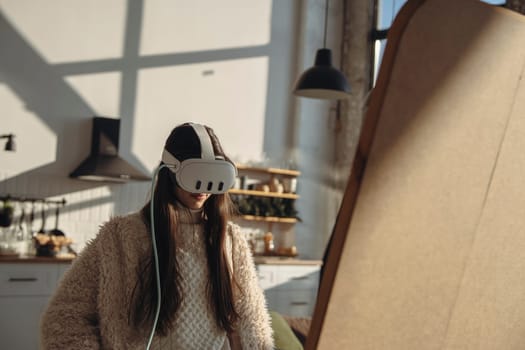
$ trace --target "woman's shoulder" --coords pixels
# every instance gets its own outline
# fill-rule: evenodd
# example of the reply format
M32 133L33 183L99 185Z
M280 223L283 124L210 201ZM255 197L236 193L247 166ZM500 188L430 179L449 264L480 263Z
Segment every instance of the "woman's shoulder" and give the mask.
M143 216L142 216L141 212L134 212L129 214L121 215L116 215L111 217L106 221L102 223L101 228L110 227L120 227L133 226L139 224L144 224Z
M126 255L140 254L141 251L145 250L147 245L150 241L148 238L148 230L140 212L119 216L113 216L105 222L101 224L98 234L88 244L88 246L94 245L95 250L105 252L107 256L110 252L125 252Z
M240 239L244 239L244 235L243 235L240 227L238 224L231 221L228 221L227 228L227 232L230 237L235 240Z
M146 234L147 230L142 214L139 212L135 212L130 214L115 216L112 217L100 225L99 235L97 235L97 239L109 240L125 238L127 239L135 237L138 238Z
M108 224L115 223L121 226L128 226L143 225L145 224L143 216L141 212L137 211L138 212L135 212L123 215L119 215L111 217L106 223Z

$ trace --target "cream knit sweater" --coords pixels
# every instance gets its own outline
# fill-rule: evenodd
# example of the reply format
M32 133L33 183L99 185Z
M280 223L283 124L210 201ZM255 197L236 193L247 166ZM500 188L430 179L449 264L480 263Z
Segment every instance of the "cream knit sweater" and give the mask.
M96 238L88 244L65 275L50 302L41 320L41 349L126 349L145 349L150 330L136 331L128 325L128 307L136 281L136 268L141 258L151 251L151 239L140 214L136 213L122 217L116 217L104 224ZM205 289L208 276L203 238L203 224L194 221L201 213L193 213L193 217L188 216L181 226L177 256L184 278L182 287L185 298L175 321L173 332L165 338L155 337L152 348L157 349L215 349L228 348L226 333L218 328L209 307ZM233 273L243 288L244 293L236 293L235 307L241 318L237 327L243 349L273 349L272 331L263 293L258 284L255 267L247 244L237 225L230 224L227 245Z

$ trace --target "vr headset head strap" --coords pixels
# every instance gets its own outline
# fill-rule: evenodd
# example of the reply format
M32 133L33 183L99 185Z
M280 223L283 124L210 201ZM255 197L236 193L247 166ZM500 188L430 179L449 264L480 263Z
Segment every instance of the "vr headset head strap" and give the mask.
M213 148L209 135L206 129L203 125L194 123L190 123L197 135L200 141L201 151L201 159L207 160L211 160L215 159Z
M162 157L162 162L166 164L173 172L177 172L180 168L181 162L171 154L168 150L164 149L163 148Z

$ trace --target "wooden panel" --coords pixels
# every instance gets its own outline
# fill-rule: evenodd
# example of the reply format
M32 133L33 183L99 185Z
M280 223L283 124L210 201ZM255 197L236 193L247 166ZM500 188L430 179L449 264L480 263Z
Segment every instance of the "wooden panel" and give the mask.
M516 93L504 140L501 146L488 194L484 205L476 234L464 272L455 307L453 311L445 345L447 349L521 349L525 347L525 231L525 186L524 182L525 166L525 88L524 73L522 69L520 84Z
M288 169L276 168L255 167L247 165L240 164L236 164L237 169L240 171L260 173L264 174L279 175L297 177L301 174L300 171Z
M300 197L296 194L290 193L266 192L262 191L250 190L234 189L230 189L229 192L230 194L239 195L250 195L252 196L271 197L279 198L296 199Z
M472 0L415 0L407 3L397 18L389 35L384 61L365 121L356 158L333 234L311 330L306 349L512 349L525 347L525 253L525 220L521 208L525 207L525 187L520 176L525 168L523 136L525 129L524 115L525 19L518 14Z

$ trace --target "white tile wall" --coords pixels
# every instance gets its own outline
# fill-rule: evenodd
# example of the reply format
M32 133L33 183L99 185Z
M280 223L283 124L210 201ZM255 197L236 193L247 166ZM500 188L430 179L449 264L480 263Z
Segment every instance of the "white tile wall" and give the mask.
M40 175L36 178L20 175L12 178L6 173L0 173L0 196L13 196L31 198L44 198L50 200L66 200L66 205L60 208L58 224L58 228L66 233L74 242L73 248L78 251L82 250L86 242L96 236L100 226L112 216L126 214L140 209L148 198L150 187L150 182L132 182L124 184L111 184L91 182L82 183L83 190L76 188L79 182L68 178L64 179L55 175L51 176ZM45 224L45 230L55 229L55 205L49 204L44 207L46 215ZM42 226L42 204L38 202L35 205L35 217L32 227L32 232L37 232ZM16 205L15 220L21 216L21 204ZM29 215L32 206L31 202L26 202L25 207L26 215Z

